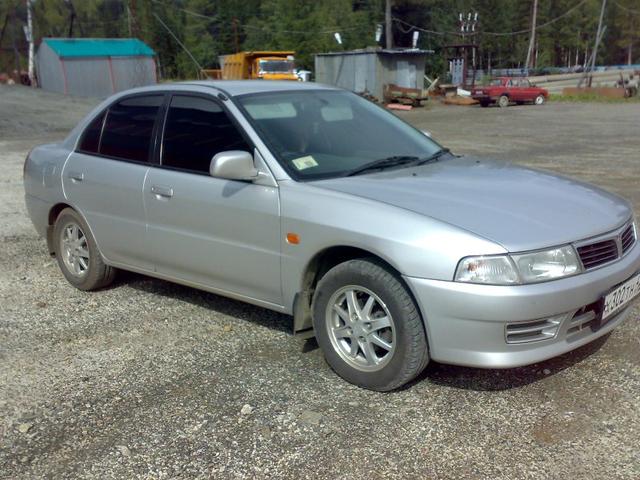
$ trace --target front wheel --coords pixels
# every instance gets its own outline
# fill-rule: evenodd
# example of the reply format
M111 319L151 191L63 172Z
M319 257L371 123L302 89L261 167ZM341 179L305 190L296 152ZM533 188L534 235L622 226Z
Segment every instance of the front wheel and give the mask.
M503 95L499 97L498 102L499 107L504 108L508 107L509 105L509 97L505 95Z
M534 103L536 105L541 105L545 103L545 98L543 95L539 95L535 98Z
M418 375L426 366L429 360L425 330L418 308L404 285L397 276L375 259L356 259L340 264L330 270L319 282L314 295L313 306L313 318L316 337L328 363L336 373L346 380L361 387L379 391L388 391L398 388Z

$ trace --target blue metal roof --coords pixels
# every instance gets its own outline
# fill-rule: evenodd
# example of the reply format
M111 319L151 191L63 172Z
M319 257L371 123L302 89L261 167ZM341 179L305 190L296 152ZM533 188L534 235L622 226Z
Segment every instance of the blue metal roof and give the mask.
M131 38L121 39L82 38L74 39L48 38L43 38L42 41L48 45L58 56L67 58L72 57L107 57L130 56L154 56L155 52L150 47L140 40Z

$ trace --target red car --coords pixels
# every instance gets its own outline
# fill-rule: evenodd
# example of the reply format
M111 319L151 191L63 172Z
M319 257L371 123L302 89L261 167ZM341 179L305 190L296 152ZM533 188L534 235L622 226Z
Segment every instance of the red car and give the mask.
M487 85L473 88L471 94L472 98L478 101L483 108L493 103L497 103L501 107L506 107L513 102L520 104L527 102L532 102L536 105L540 105L544 103L548 97L548 90L531 85L528 79L523 78L500 77L493 80Z

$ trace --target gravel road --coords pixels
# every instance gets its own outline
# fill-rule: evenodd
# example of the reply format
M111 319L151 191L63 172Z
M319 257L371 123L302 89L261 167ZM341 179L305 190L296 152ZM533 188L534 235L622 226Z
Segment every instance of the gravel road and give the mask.
M23 201L22 160L33 145L60 138L95 104L95 100L67 98L21 87L0 86L0 437L0 479L39 478L233 478L452 478L504 479L577 478L640 478L640 309L637 305L629 320L608 337L559 358L527 367L503 371L465 368L431 364L419 379L401 391L383 394L361 390L342 381L327 367L315 343L289 336L289 317L199 291L133 274L122 274L112 288L91 294L75 290L64 279L28 220ZM640 213L640 104L561 104L499 108L440 106L406 112L401 115L459 153L480 153L589 180L628 197Z

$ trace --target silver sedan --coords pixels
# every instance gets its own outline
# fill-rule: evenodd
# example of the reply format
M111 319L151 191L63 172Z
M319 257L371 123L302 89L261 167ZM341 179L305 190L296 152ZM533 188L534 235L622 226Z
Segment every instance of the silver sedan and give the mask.
M96 108L62 142L35 147L26 158L24 180L28 212L68 281L82 291L106 287L121 268L195 287L292 315L292 329L295 334L315 335L331 367L348 382L379 391L395 389L417 376L430 360L474 367L507 368L541 361L579 347L611 331L627 317L640 291L640 249L630 203L597 187L545 172L473 157L455 155L392 114L352 93L311 83L233 81L177 83L131 90L111 97Z

